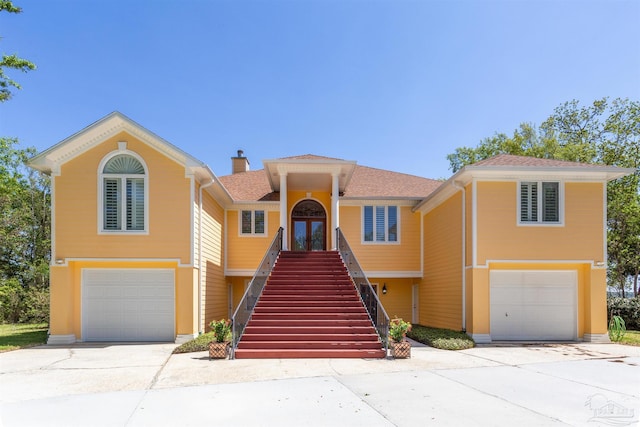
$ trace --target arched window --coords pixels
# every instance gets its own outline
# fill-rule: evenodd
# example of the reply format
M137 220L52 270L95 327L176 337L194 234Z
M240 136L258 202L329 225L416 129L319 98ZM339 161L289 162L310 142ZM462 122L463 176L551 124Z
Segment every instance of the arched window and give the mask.
M146 232L147 195L146 197L147 177L146 169L141 159L131 153L120 153L104 159L100 170L101 186L100 203L101 231L106 232Z

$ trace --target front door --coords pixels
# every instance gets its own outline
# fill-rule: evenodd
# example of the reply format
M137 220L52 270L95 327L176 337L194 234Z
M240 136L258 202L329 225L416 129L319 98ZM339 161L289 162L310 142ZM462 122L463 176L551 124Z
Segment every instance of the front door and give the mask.
M292 242L291 246L293 251L321 251L326 249L326 214L324 209L320 203L312 200L306 200L297 204L292 213Z

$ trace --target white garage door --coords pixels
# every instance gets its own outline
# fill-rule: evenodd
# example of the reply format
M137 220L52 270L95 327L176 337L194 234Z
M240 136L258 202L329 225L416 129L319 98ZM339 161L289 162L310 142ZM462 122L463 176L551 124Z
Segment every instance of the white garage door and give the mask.
M577 277L575 271L490 271L490 334L492 340L575 340L577 325Z
M82 335L84 341L175 341L175 299L174 270L168 269L82 269Z

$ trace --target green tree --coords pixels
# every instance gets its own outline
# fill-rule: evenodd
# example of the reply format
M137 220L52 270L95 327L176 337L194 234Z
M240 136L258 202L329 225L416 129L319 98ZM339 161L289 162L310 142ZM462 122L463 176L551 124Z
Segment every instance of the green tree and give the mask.
M36 69L35 64L14 54L3 54L0 63L0 102L4 102L10 99L12 95L11 88L21 89L21 86L14 80L8 76L5 72L6 69L11 69L22 72L27 72ZM17 14L22 12L22 8L15 6L10 0L0 0L0 12L4 11L10 13Z
M537 128L533 124L523 123L514 131L512 136L502 133L483 139L478 146L457 148L454 153L447 155L452 171L456 172L466 165L500 154L509 154L590 163L600 163L628 168L636 168L635 174L609 183L607 188L608 214L608 240L609 284L619 288L624 294L626 285L632 277L634 295L638 295L640 268L640 102L617 98L611 102L604 98L594 101L591 105L581 106L577 100L566 102L555 109L552 115Z
M35 153L34 148L20 149L16 139L0 138L0 320L10 321L36 319L48 312L47 298L42 295L48 294L49 278L51 217L50 212L50 182L47 176L26 167L25 161Z

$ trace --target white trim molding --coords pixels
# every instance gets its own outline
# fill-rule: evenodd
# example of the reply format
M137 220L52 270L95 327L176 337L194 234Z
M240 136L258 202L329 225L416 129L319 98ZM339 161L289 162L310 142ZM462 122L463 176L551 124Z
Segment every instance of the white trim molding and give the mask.
M488 344L492 342L490 334L471 334L471 338L475 341L476 344Z
M365 274L368 278L422 278L422 273L419 271L366 271Z
M61 335L55 334L57 335L51 335L49 336L47 341L47 345L65 345L72 344L77 342L77 337L73 334L68 334L64 335L60 334Z
M608 333L600 334L589 334L585 333L583 337L583 341L585 342L598 343L611 343Z
M175 340L175 344L183 344L197 337L199 335L194 333L195 334L179 334L177 335Z

